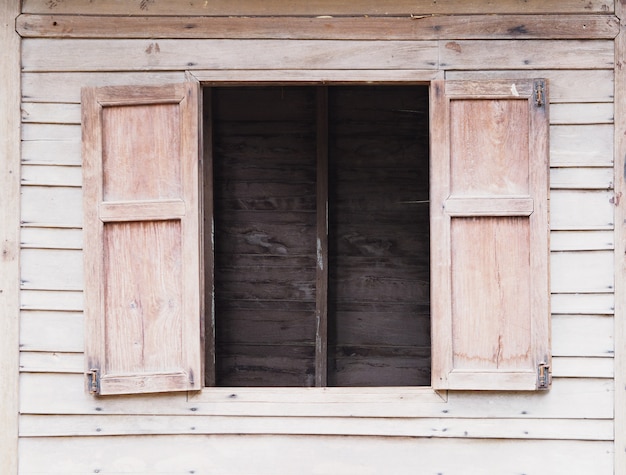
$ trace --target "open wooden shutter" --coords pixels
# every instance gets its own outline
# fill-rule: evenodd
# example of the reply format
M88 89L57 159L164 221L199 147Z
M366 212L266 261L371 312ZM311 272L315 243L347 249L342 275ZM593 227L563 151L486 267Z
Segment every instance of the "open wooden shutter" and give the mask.
M431 93L431 227L432 295L431 300L433 349L432 386L438 389L532 390L548 388L550 382L550 326L548 256L548 136L547 89L545 80L515 80L511 81L434 81Z
M89 392L102 395L191 390L201 389L203 383L202 356L202 320L199 191L200 146L199 141L199 84L190 83L150 87L115 87L85 88L82 94L85 287L86 367Z

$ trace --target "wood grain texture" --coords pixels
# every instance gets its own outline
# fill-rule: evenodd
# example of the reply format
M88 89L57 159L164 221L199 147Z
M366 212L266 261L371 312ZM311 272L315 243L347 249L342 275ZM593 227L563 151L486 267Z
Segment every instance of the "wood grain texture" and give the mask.
M22 417L21 437L89 436L100 437L105 436L207 434L278 434L301 435L375 435L393 437L463 438L508 439L513 438L542 440L546 439L561 440L613 440L613 425L611 420L582 420L552 419L549 425L542 419L520 419L510 418L502 419L460 418L455 420L450 418L326 418L323 424L317 418L294 417L263 417L194 416L194 425L190 427L188 416L181 416L57 415L26 415ZM566 359L561 359L563 364L567 365Z
M20 10L20 1L11 0L0 4L0 42L6 50L0 60L0 81L3 85L0 95L0 115L3 119L0 125L0 188L2 195L0 203L0 306L2 310L0 318L0 378L3 382L0 386L0 425L3 429L0 433L0 459L6 475L16 475L18 471L18 446L19 376L18 372L19 358L19 315L20 297L19 293L20 193L20 48L20 40L14 29L14 22Z
M191 83L177 85L139 88L111 87L85 89L83 97L84 202L85 264L88 270L85 281L86 371L98 371L97 394L121 394L141 392L187 390L202 388L200 314L199 207L199 161L198 86Z
M208 40L190 39L186 40L166 39L159 40L129 39L112 40L92 39L43 39L31 38L22 40L22 71L143 71L147 70L156 71L218 69L362 69L366 64L368 69L437 69L438 46L436 41L420 41L416 42L396 41L291 40L236 40L224 39ZM590 40L590 47L582 49L579 59L581 69L590 62L584 59L591 53L596 59L595 64L602 63L602 53L594 45L600 40Z
M246 474L269 475L276 473L276 459L280 457L281 471L291 474L309 472L325 475L371 474L388 472L398 475L413 475L417 466L428 473L465 473L469 465L476 473L515 473L518 469L523 473L562 472L573 475L611 475L613 458L610 441L455 439L368 436L354 437L337 436L239 435L199 435L164 436L90 437L60 438L53 437L25 438L21 447L25 460L23 468L25 473L47 472L51 475L65 474L70 470L77 473L110 472L119 471L118 467L137 467L144 472L180 475L193 471L197 473L208 472L219 466L222 473L229 475L242 475ZM539 460L534 454L546 450L546 455ZM242 458L240 451L249 455ZM451 450L456 456L449 457Z
M582 39L615 38L619 28L618 18L608 15L496 15L448 16L408 15L401 17L376 18L369 16L331 18L327 15L314 18L292 17L201 17L118 16L114 19L105 16L53 15L36 15L24 14L17 18L16 28L21 37L94 38L150 38L311 39L380 39L395 40L458 39L565 39L569 38Z
M615 244L615 259L614 263L615 283L615 294L620 297L615 299L615 342L616 346L615 361L615 420L616 428L624 427L626 422L626 304L623 297L626 287L626 214L624 202L619 203L626 183L624 172L626 164L626 142L623 132L626 128L626 95L624 91L626 87L626 72L623 67L626 56L626 2L619 0L614 3L620 20L620 32L615 42L616 67L615 74L615 115L614 160L616 196L614 200L615 226L614 232ZM626 434L618 428L615 432L615 450L614 465L616 474L626 471Z
M548 187L548 117L544 106L535 104L535 89L544 82L521 81L520 86L496 80L490 94L488 82L435 82L432 107L432 142L439 145L433 148L431 210L433 275L435 292L432 299L433 351L433 386L461 389L497 388L535 389L536 367L540 362L549 360L548 243L547 195ZM517 206L485 211L480 209L486 197L513 203L520 197L532 199L531 212L521 216ZM460 198L464 205L448 211L448 203ZM480 217L471 208L475 201Z
M609 0L552 0L548 1L536 0L507 0L483 6L480 2L467 2L460 5L453 5L425 0L354 0L347 4L336 2L332 0L301 1L288 3L280 0L273 0L259 3L254 0L217 0L207 3L193 3L180 1L170 2L163 0L152 1L132 0L121 5L114 0L101 0L96 6L90 0L68 0L52 2L45 0L24 0L22 8L22 13L53 14L87 14L152 15L227 16L246 15L250 16L269 15L363 15L367 16L410 15L501 13L511 14L518 13L579 13L583 14L600 13L612 13L615 5Z

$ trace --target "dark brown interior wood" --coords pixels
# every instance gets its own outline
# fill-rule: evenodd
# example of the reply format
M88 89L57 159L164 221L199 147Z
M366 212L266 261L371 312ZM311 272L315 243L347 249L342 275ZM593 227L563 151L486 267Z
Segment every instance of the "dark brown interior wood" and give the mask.
M214 283L214 325L207 321L209 346L215 349L215 384L219 386L381 386L430 385L429 246L428 181L428 88L424 86L338 86L332 87L290 86L246 87L215 87L205 91L205 105L211 104L210 118L205 113L205 128L211 147L213 192L214 248L205 252L214 255L214 268L208 270L207 280ZM323 240L328 234L328 251Z

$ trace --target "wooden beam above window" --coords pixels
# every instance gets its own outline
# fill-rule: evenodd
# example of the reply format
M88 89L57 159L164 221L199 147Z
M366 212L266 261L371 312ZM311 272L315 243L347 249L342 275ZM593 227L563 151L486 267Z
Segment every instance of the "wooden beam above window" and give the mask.
M612 39L617 35L620 21L613 15L461 15L452 16L424 15L407 15L400 17L372 17L368 16L348 17L256 17L114 16L44 15L24 14L17 17L16 30L23 37L100 38L215 38L232 39L247 38L270 39L370 39L384 38L390 40L469 39Z

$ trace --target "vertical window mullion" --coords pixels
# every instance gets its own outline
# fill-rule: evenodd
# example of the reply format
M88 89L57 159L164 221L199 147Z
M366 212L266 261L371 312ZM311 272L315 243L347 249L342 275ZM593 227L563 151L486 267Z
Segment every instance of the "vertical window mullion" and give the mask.
M327 365L328 357L327 353L328 341L328 91L327 87L317 87L317 96L316 118L317 126L317 175L316 194L317 208L316 227L317 231L316 242L316 255L317 259L316 272L316 336L315 359L315 386L322 387L327 386Z

